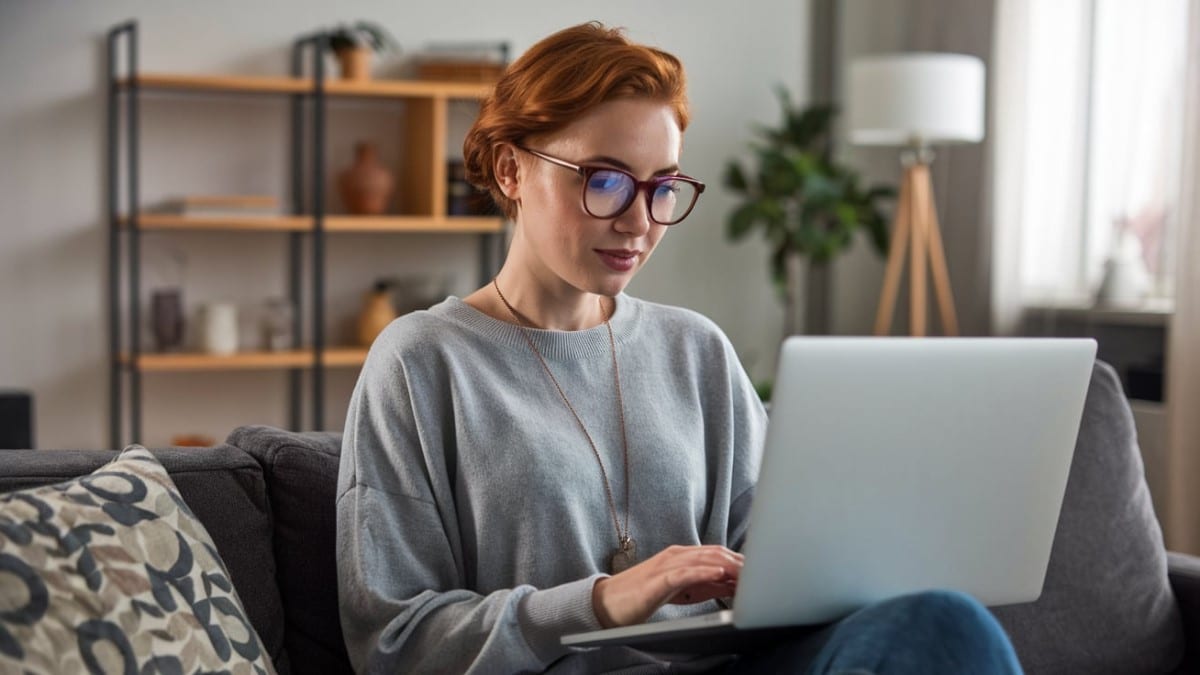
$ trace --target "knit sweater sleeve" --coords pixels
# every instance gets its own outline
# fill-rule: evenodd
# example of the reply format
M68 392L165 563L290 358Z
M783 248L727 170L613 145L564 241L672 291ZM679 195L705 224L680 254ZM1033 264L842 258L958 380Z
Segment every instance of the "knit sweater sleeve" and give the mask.
M727 537L729 548L740 551L744 544L749 524L750 509L760 468L766 433L767 415L762 402L728 339L721 334L725 352L726 375L729 385L729 400L731 445L734 454Z
M568 652L557 640L562 634L599 628L590 599L595 576L544 589L525 585L481 595L468 587L453 495L453 479L445 461L446 425L434 412L449 395L445 384L411 371L386 332L372 349L351 399L345 428L339 477L337 512L337 556L341 620L351 662L357 672L539 672Z

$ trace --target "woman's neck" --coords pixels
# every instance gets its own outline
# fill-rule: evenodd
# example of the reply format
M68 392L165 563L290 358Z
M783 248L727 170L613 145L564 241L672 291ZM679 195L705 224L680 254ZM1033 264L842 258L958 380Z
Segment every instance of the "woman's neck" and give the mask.
M464 299L466 303L494 318L509 322L547 330L573 331L589 329L601 325L614 309L616 301L593 293L582 292L564 283L552 284L542 283L533 275L524 270L518 271L507 263L493 281ZM521 318L514 317L504 300Z

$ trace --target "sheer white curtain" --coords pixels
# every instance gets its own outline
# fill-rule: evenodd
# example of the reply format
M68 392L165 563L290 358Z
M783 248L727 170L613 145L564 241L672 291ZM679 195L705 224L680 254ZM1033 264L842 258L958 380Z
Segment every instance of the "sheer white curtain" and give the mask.
M1178 550L1200 555L1200 7L1194 6L1189 21L1189 33L1186 116L1182 179L1184 197L1176 248L1177 254L1176 297L1168 348L1170 368L1166 392L1168 416L1169 478L1168 516L1166 523L1168 545Z
M1108 259L1130 252L1151 297L1169 298L1173 289L1171 247L1165 245L1179 221L1179 176L1188 0L1152 0L1138 3L1121 0L997 0L992 87L994 163L993 324L998 333L1014 332L1022 308L1029 305L1090 304Z

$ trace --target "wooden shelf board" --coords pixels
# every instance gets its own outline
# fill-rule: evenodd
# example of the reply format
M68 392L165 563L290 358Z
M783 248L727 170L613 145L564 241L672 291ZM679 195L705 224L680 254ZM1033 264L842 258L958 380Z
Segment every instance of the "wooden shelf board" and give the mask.
M137 76L137 84L143 89L151 90L249 93L312 94L315 86L313 79L281 76L240 76L154 73L143 73ZM428 98L440 97L458 99L483 99L491 90L491 84L413 80L376 80L357 82L330 79L325 82L325 93L332 97ZM120 87L130 87L130 77L119 80Z
M312 216L191 216L157 213L142 213L138 215L139 225L142 229L183 230L237 230L260 231L304 231L311 230L313 226ZM129 227L129 219L127 215L120 220L122 227Z
M325 350L323 358L324 365L331 367L354 367L361 366L365 361L368 352L368 348L354 347L340 347Z
M327 233L388 233L497 233L503 230L503 220L498 217L377 216L326 215L324 223ZM186 216L173 214L143 213L138 215L140 227L144 230L189 230L258 231L311 231L314 226L312 216L267 216L215 217ZM129 227L129 217L119 220L122 227Z
M337 97L379 97L402 98L432 98L439 97L457 99L484 99L490 92L493 85L457 82L445 82L414 80L374 80L366 82L357 82L338 80L328 80L325 86L326 94Z
M310 350L289 350L274 352L242 352L226 356L197 353L145 353L139 356L140 369L144 372L169 372L309 368L314 364L314 353ZM359 366L365 361L367 349L354 347L328 348L324 353L324 364L328 367L340 367ZM130 359L126 353L119 358L122 364L129 365Z
M325 217L324 226L327 232L401 232L424 233L495 233L503 230L503 219L496 217L442 217L420 216L354 216L332 215Z
M138 363L141 370L147 372L157 372L217 370L270 369L305 367L312 365L312 352L307 350L293 350L274 352L243 352L225 356L200 353L143 353L138 358ZM122 355L121 362L128 365L130 361L129 355Z

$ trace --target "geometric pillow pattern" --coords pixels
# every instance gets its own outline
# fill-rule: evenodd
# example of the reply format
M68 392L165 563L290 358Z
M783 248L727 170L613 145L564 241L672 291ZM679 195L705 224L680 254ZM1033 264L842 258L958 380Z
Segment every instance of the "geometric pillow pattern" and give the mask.
M165 469L147 449L132 445L111 462L92 473L67 482L0 495L0 672L91 673L162 673L228 672L240 675L275 673L272 665L248 619L208 533L186 505Z

